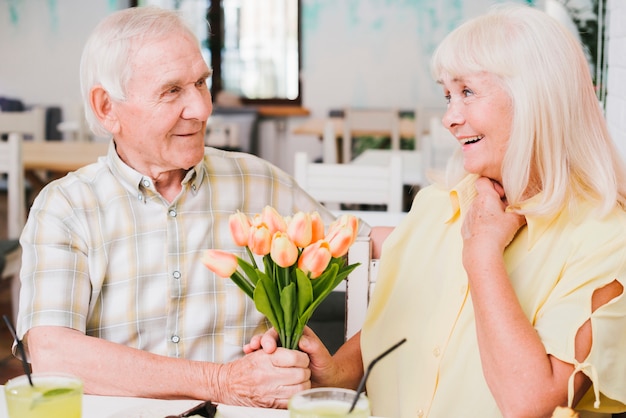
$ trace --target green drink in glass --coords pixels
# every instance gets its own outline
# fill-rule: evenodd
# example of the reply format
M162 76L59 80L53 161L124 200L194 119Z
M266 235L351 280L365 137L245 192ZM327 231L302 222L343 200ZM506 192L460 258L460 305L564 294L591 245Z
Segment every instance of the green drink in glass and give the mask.
M81 418L83 387L82 381L76 377L70 375L54 373L41 373L32 375L33 386L30 385L26 375L9 380L4 387L6 401L9 418Z
M294 395L290 400L288 408L290 412L290 418L366 418L370 417L369 399L362 392L353 410L349 414L348 412L357 394L354 390L338 388L316 388L303 391Z

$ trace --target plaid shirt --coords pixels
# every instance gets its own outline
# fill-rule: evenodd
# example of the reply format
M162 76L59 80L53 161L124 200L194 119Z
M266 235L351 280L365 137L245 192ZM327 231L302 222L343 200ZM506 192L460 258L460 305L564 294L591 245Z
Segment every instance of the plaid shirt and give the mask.
M264 331L268 324L257 311L252 301L229 279L216 278L199 260L204 249L215 248L244 253L232 242L228 225L229 216L239 210L249 215L261 212L264 206L271 205L281 214L317 210L328 223L334 216L303 191L289 175L263 160L248 154L226 152L207 147L203 161L188 172L182 183L182 191L172 203L167 202L155 189L151 179L122 163L111 144L107 157L49 184L36 198L21 238L23 261L18 334L22 337L30 328L46 325L69 327L96 337L166 356L225 363L243 355L242 346L255 334Z

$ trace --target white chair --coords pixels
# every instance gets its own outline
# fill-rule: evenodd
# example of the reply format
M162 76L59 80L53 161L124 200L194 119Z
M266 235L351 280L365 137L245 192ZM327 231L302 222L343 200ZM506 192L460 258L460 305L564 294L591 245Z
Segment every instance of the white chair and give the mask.
M340 203L367 204L385 204L388 212L401 212L403 199L402 160L401 156L392 156L388 166L347 164L311 163L306 152L297 152L295 156L294 177L300 186L312 196L332 210L338 209Z
M352 152L353 138L360 136L383 136L390 137L391 143L391 149L397 150L400 149L400 134L399 129L400 117L397 109L372 109L348 108L344 111L342 143L342 153L340 162L347 163L352 160Z
M7 223L8 239L0 241L0 247L3 247L4 266L0 272L0 279L11 279L13 313L15 319L17 312L17 305L19 290L19 272L21 265L21 249L17 240L21 234L25 221L25 207L24 174L22 159L22 139L20 134L10 133L7 141L0 141L0 174L7 175Z
M362 328L370 298L372 294L376 281L379 260L371 258L371 242L369 237L359 237L350 248L348 254L348 264L359 263L361 264L353 270L346 280L346 315L345 338L347 340L355 334Z

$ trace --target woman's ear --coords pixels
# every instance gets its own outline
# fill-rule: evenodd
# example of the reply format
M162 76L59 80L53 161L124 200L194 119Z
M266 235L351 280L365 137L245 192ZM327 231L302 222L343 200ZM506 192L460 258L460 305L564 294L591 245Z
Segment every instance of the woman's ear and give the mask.
M113 110L113 104L109 94L101 85L96 85L91 89L90 96L90 104L96 117L104 128L112 134L114 135L119 132L119 122L115 113Z

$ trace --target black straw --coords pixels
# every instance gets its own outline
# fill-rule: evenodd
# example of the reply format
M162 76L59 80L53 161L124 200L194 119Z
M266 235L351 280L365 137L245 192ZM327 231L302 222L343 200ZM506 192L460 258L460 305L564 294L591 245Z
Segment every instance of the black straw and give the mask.
M23 368L26 375L28 379L30 386L34 386L32 381L29 364L26 360L26 356L23 344L21 340L17 336L16 330L6 315L3 315L3 318L16 343L18 352L21 357Z
M380 360L397 348L405 342L406 342L406 338L404 338L398 342L377 357L371 361L365 373L360 382L356 391L356 395L348 412L351 413L354 409L359 398L360 393L363 391L366 381L374 365Z

